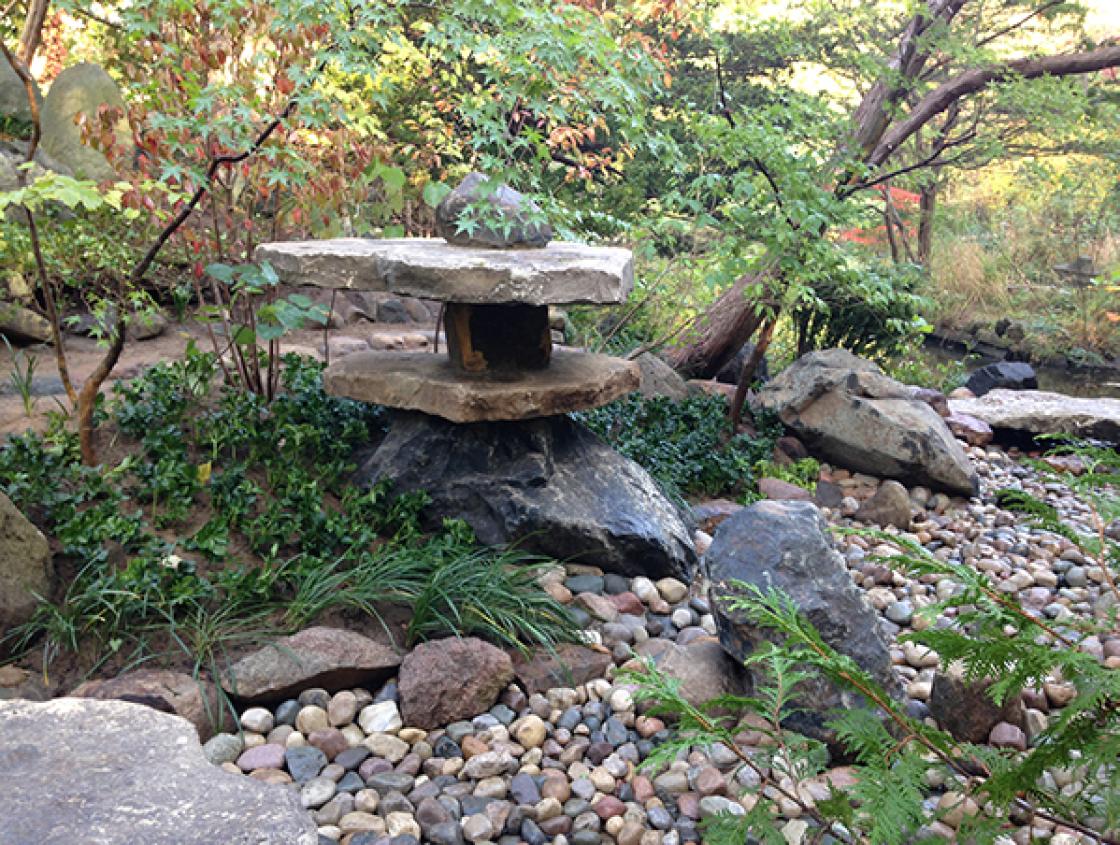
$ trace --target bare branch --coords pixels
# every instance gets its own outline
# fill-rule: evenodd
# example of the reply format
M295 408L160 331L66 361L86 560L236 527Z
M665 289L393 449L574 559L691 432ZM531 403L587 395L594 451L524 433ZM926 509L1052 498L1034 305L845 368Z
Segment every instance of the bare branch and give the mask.
M1003 64L969 70L955 76L924 96L911 110L907 117L887 130L876 145L865 157L864 162L872 168L880 167L908 140L922 127L962 98L982 91L995 83L1012 79L1034 79L1046 76L1063 76L1090 73L1120 65L1120 45L1114 45L1090 51L1058 54L1043 57L1018 59Z

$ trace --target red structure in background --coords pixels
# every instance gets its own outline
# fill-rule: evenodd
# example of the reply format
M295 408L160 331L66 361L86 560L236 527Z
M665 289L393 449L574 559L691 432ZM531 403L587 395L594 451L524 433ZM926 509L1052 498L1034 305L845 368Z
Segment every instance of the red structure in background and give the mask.
M877 185L873 189L883 197L884 204L888 199L897 212L907 238L916 237L917 231L916 213L920 204L920 195L915 192L884 185ZM841 231L838 235L840 240L868 246L881 246L887 243L886 223L873 228L852 228Z

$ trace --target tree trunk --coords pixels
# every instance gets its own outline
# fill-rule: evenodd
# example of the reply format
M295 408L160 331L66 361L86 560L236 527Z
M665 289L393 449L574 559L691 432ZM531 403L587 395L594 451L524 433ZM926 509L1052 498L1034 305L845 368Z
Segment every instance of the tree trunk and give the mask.
M27 13L15 55L29 68L41 41L42 31L51 0L30 0Z
M928 270L932 251L933 225L939 187L935 181L922 186L920 193L920 211L918 235L918 259L920 264Z
M746 274L710 306L698 323L700 333L688 342L671 349L668 356L670 365L685 378L713 378L757 331L766 313L766 303L756 298L750 289L769 280L770 274Z

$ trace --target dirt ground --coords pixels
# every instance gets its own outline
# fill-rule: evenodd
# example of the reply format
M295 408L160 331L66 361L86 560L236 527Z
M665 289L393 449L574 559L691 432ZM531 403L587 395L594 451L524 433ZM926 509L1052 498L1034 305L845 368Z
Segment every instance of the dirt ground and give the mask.
M47 429L50 412L72 412L59 378L53 346L42 344L9 350L0 343L0 439L29 430L41 433ZM362 321L331 330L325 335L323 329L297 331L285 336L281 349L325 359L324 342L326 338L331 360L364 349L431 349L434 336L434 323L385 324ZM131 379L152 365L181 357L191 339L205 352L213 349L205 327L193 321L180 324L170 324L162 334L152 339L129 341L103 392L108 393L114 381ZM76 389L97 366L103 351L92 338L66 335L65 340L70 370ZM35 360L32 414L26 414L23 400L12 381L14 369L28 359Z

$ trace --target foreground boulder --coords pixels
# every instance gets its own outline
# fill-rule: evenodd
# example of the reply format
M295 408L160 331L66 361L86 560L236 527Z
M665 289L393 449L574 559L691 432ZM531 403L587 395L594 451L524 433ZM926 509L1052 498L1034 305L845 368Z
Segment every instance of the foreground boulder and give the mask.
M401 714L406 724L430 730L463 719L469 719L493 706L501 693L515 677L511 658L497 647L477 638L447 638L419 644L402 662L398 679Z
M236 729L236 723L231 712L214 684L201 678L197 679L185 673L168 670L141 669L109 679L95 679L82 683L69 694L73 697L128 701L180 716L192 724L204 742L216 732Z
M92 843L99 845L216 845L316 845L316 828L294 792L224 772L205 760L193 727L184 719L128 702L65 698L44 703L0 702L0 720L5 734L0 749L0 790L6 799L0 841L7 843Z
M854 583L840 554L833 547L826 520L814 504L794 501L762 501L730 517L720 525L704 560L711 583L710 598L722 646L740 662L767 640L778 641L781 635L755 626L743 611L732 608L735 599L746 594L737 581L766 590L773 588L788 595L830 646L850 657L892 695L897 691L889 650L879 624L879 618ZM829 744L834 753L839 751L834 732L824 725L836 711L864 705L859 694L837 687L820 677L803 683L795 698L802 709L788 717L787 727Z
M1023 390L1038 389L1038 383L1036 374L1032 366L1025 362L1001 361L980 368L972 372L965 383L965 387L978 397L982 396L995 389Z
M1120 399L1102 398L1081 398L1045 391L996 389L978 398L952 399L950 404L954 415L966 415L981 420L993 429L1022 435L1061 434L1097 439L1111 443L1120 443Z
M481 542L496 545L519 540L524 548L564 560L574 560L626 575L683 576L690 573L697 559L688 524L646 471L608 446L587 428L565 416L506 422L456 424L421 413L398 413L383 444L357 473L357 483L368 487L388 477L398 492L425 491L431 500L423 515L428 525L435 528L446 518L465 519Z
M402 658L394 648L351 631L326 627L311 627L291 636L280 639L241 659L232 668L222 685L229 693L246 702L273 701L295 696L308 687L321 687L330 691L359 686L376 686L389 677L400 664Z
M884 375L876 365L844 350L834 349L806 354L768 383L758 396L759 406L773 412L813 450L832 462L869 474L937 488L964 495L975 495L979 481L964 451L937 412L925 402L913 398L910 388Z
M0 634L10 628L29 621L39 602L37 596L48 597L51 591L53 574L49 545L44 537L16 508L4 493L0 491Z

